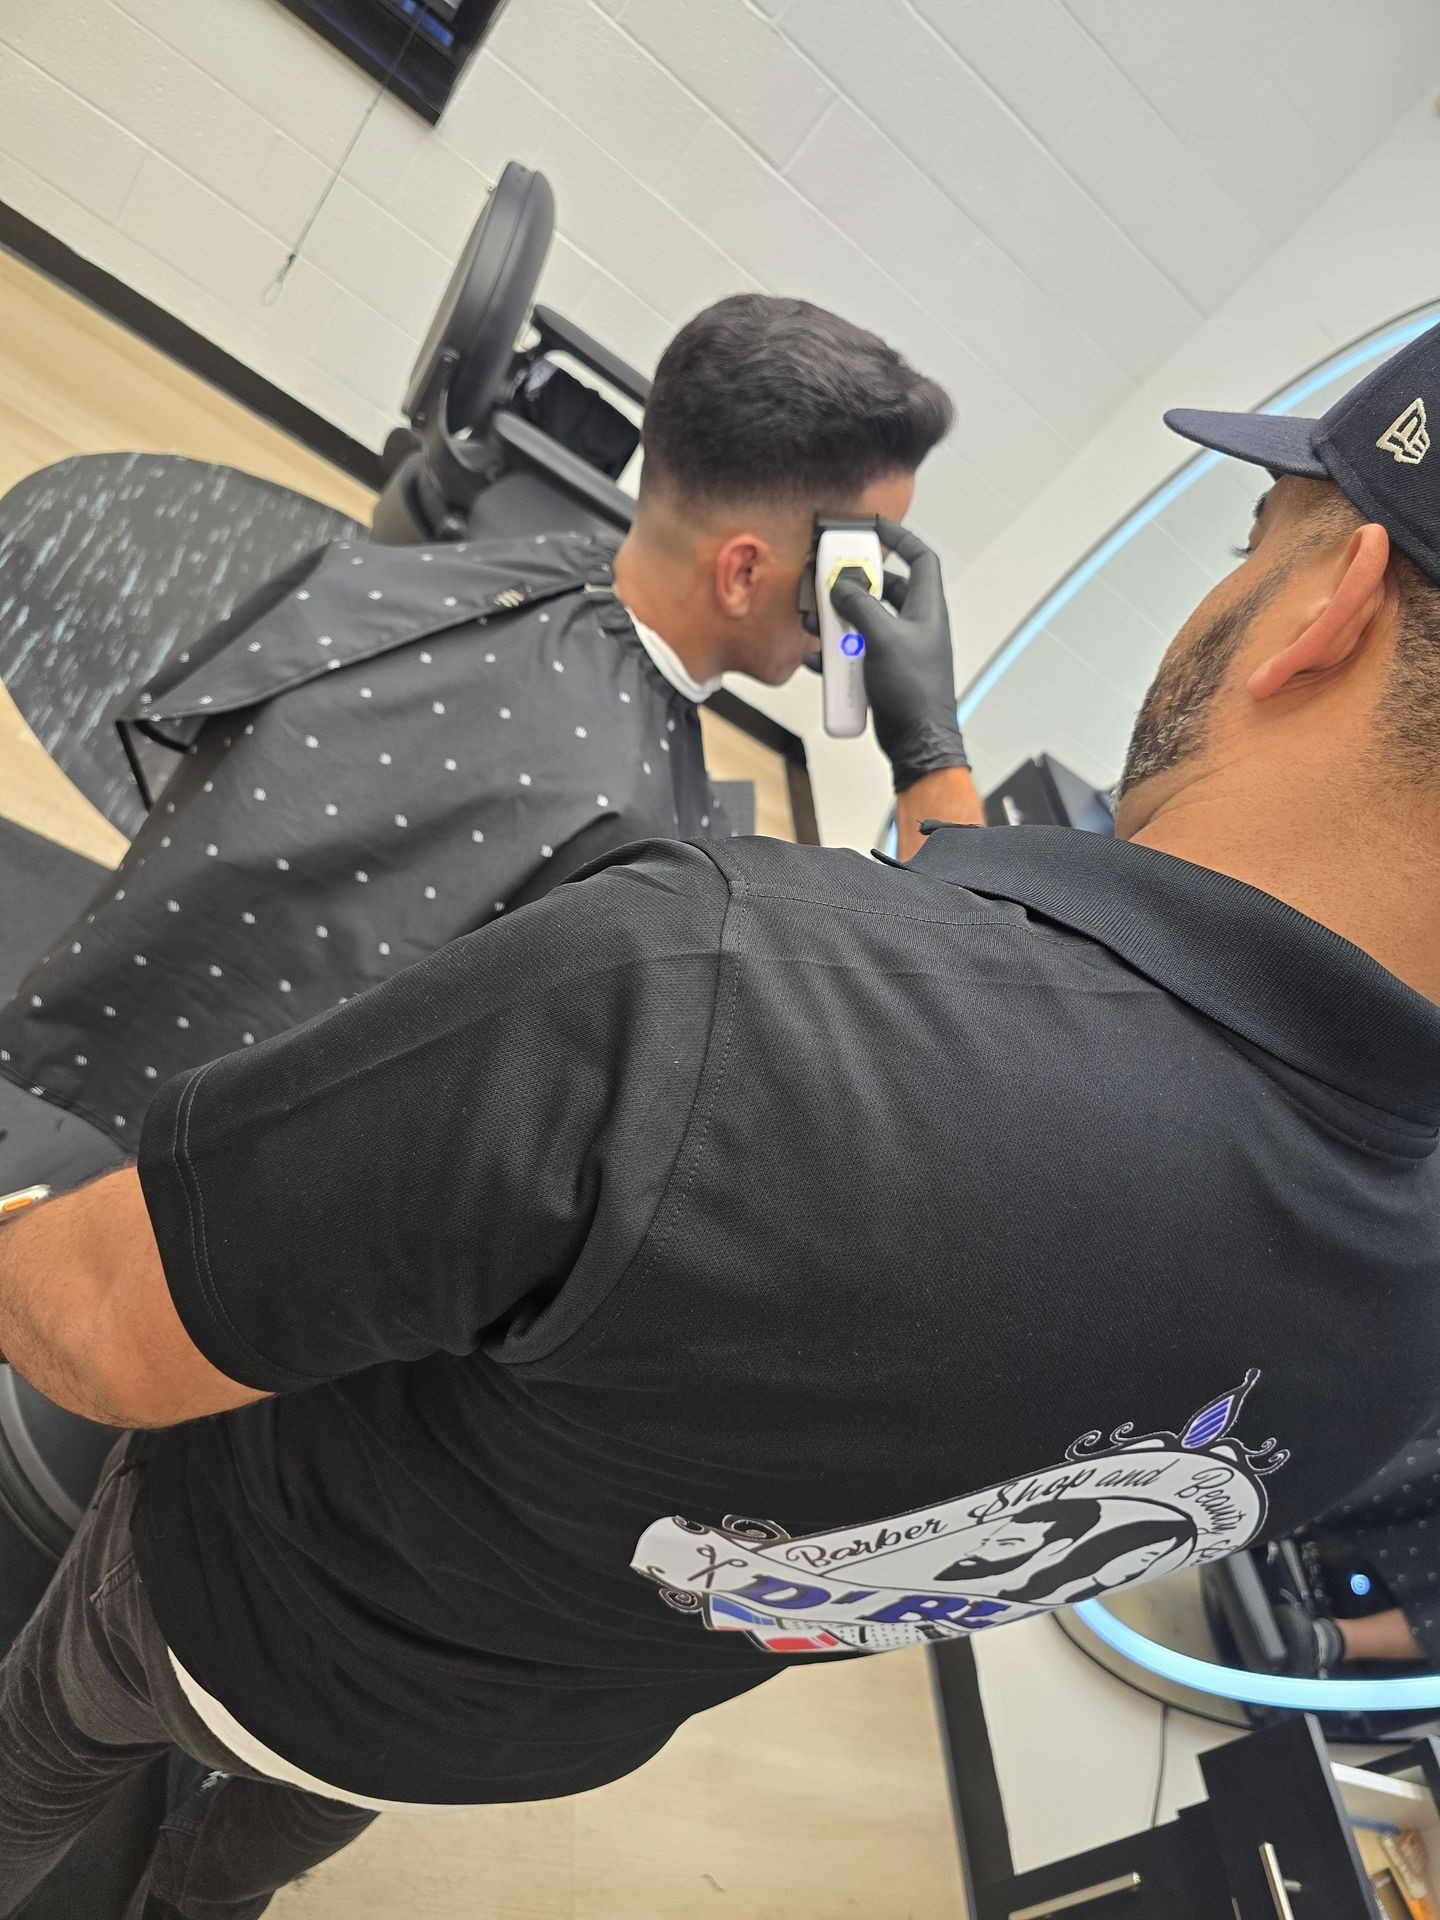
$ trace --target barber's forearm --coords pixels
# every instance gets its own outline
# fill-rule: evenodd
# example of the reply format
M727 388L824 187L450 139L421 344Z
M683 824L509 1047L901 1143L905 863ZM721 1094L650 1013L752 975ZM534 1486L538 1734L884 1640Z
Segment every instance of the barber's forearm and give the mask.
M170 1298L137 1172L132 1168L110 1174L75 1192L40 1205L0 1228L0 1353L38 1391L69 1410L107 1424L130 1427L165 1426L262 1397L217 1372L191 1344Z
M922 776L897 796L896 817L899 859L909 860L925 841L920 831L921 822L931 819L963 824L983 825L985 816L982 802L969 769L957 767Z
M123 1170L77 1191L42 1204L0 1228L0 1350L11 1366L48 1398L89 1418L125 1425L118 1399L125 1397L102 1364L101 1338L112 1309L109 1297L124 1264L127 1217L140 1197L134 1170ZM110 1241L108 1256L102 1239Z

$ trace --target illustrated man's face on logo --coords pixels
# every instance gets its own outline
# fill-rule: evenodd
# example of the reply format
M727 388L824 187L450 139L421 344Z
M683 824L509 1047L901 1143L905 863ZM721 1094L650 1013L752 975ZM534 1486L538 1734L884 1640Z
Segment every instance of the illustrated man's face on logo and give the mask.
M1174 1429L1136 1433L1131 1424L1085 1431L1054 1465L890 1518L794 1536L774 1521L729 1517L719 1526L677 1517L652 1522L638 1542L631 1566L661 1587L665 1602L716 1630L745 1632L757 1645L778 1654L878 1651L986 1630L1234 1553L1260 1535L1267 1514L1266 1478L1290 1458L1272 1439L1254 1448L1231 1436L1241 1408L1261 1375L1255 1369Z
M1027 1604L1072 1602L1121 1585L1151 1572L1166 1560L1189 1552L1195 1543L1195 1526L1186 1516L1139 1501L1112 1501L1105 1504L1086 1498L1071 1498L1021 1506L1009 1520L1000 1519L971 1530L966 1552L943 1568L935 1578L977 1592L992 1591L997 1580L1003 1580L1005 1595Z
M939 1574L940 1579L960 1582L976 1578L991 1578L1028 1565L1052 1546L1067 1545L1091 1532L1101 1522L1102 1510L1096 1501L1083 1499L1035 1503L970 1529L965 1551Z

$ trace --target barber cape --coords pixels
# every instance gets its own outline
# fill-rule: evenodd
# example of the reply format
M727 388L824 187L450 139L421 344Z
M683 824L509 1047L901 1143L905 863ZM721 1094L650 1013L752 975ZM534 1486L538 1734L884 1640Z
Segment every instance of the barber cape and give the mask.
M612 545L580 535L547 535L413 549L345 542L313 554L159 672L121 718L184 756L123 862L84 914L34 967L0 1017L0 1072L132 1145L157 1087L176 1072L257 1042L330 1008L546 890L590 860L636 839L726 835L705 769L696 706L661 674L612 590Z

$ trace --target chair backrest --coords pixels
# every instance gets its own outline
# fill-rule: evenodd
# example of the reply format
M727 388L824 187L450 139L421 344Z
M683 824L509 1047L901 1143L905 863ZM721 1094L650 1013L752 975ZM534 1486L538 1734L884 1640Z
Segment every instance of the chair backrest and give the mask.
M510 162L469 237L413 369L404 409L412 427L387 443L387 478L376 507L371 533L383 545L466 538L488 531L628 528L635 503L611 478L639 433L629 418L595 394L594 410L618 432L620 455L606 473L525 414L526 375L540 362L561 354L595 375L625 401L643 407L651 389L647 378L554 309L532 303L554 227L554 197L544 175ZM528 482L491 501L488 497L517 475ZM523 350L518 343L527 323L536 338Z

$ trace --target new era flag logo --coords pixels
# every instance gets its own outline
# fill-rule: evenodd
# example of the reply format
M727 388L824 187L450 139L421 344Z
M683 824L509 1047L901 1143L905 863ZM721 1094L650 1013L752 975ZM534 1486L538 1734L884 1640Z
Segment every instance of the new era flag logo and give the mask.
M1376 445L1381 450L1392 454L1397 463L1418 466L1429 451L1430 441L1426 411L1423 399L1417 398L1398 417L1377 440Z

